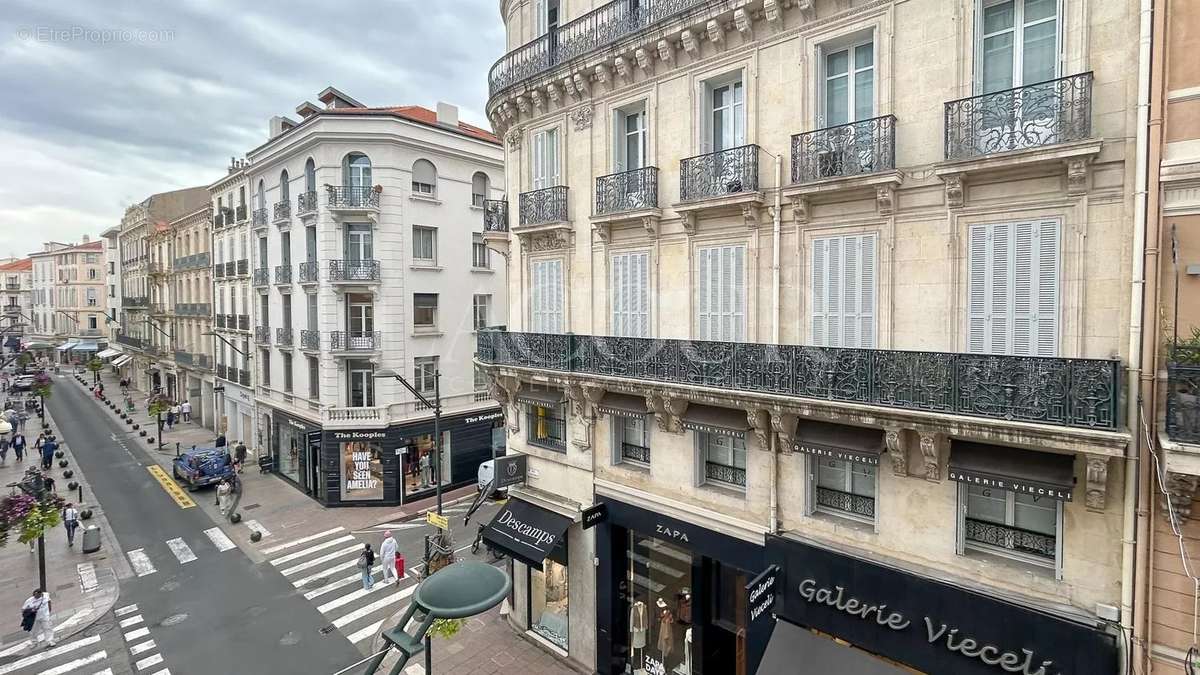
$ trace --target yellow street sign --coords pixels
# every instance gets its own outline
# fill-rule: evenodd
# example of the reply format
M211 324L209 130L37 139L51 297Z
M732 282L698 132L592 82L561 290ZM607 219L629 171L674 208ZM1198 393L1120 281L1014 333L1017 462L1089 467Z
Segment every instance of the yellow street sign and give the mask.
M188 496L187 492L176 483L160 466L153 465L146 467L149 472L173 500L183 509L194 507L196 506L195 502Z
M427 523L440 529L447 530L449 529L449 521L447 517L439 515L432 511L428 511L427 514Z

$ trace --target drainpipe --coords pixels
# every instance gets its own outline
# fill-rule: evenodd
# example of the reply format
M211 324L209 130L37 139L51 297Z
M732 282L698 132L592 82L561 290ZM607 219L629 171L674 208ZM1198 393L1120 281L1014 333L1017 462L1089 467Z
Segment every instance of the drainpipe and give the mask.
M1151 86L1151 55L1154 13L1153 0L1140 0L1139 27L1134 212L1130 298L1129 363L1126 419L1131 436L1125 455L1122 549L1121 626L1131 637L1132 658L1125 661L1132 663L1134 671L1141 671L1144 661L1143 602L1135 608L1135 599L1142 600L1134 585L1146 577L1146 552L1138 550L1138 541L1144 541L1148 525L1147 515L1141 512L1149 478L1148 472L1140 470L1139 459L1144 452L1142 418L1142 378L1146 373L1147 355L1152 379L1154 344L1145 349L1143 315L1146 308L1147 234L1150 219L1147 210L1149 132L1149 110Z
M781 242L782 156L774 156L775 164L775 201L773 213L773 244L772 277L772 344L779 344L780 338L780 322L781 274L780 270L781 256L780 248Z

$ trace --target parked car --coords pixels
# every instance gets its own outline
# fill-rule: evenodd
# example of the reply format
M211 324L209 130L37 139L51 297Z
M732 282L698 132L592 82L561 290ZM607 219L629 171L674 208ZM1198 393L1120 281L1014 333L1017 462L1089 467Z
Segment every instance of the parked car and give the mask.
M11 387L12 391L29 391L33 388L35 380L34 375L19 375L13 379Z
M225 479L231 479L235 473L232 459L225 448L208 447L204 448L193 447L176 458L171 469L175 480L184 484L190 491L204 486L216 484Z

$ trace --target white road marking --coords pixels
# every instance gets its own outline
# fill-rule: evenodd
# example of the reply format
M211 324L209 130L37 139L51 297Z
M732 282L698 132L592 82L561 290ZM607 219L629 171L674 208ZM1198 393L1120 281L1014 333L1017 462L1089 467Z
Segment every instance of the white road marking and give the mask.
M120 628L124 629L138 624L143 622L143 617L139 614L129 618L121 620L118 624Z
M113 675L113 672L111 668L107 668L94 674L95 675Z
M33 654L19 660L0 667L0 675L5 675L25 668L50 658L57 657L96 643L100 641L100 636L92 636L51 649Z
M360 598L385 588L394 588L394 585L380 583L376 583L369 589L360 588L357 590L332 600L316 608L322 613L326 613L350 603Z
M63 675L73 672L80 667L106 659L107 655L106 651L103 650L47 670L41 671L40 675Z
M170 673L169 669L162 669L152 674L155 675L170 675Z
M78 573L80 577L82 591L87 592L93 590L98 586L98 582L95 570L94 564L90 562L86 562L77 564Z
M313 553L355 540L354 536L346 535L335 539L329 540L282 556L270 561L272 565L276 566L305 557Z
M418 586L414 584L393 594L383 598L332 621L332 625L339 629L374 612L400 601L410 596Z
M407 523L387 523L373 526L364 530L353 530L352 533L366 533L379 534L385 530L402 531L425 527L429 527L428 523L422 522L411 522Z
M126 552L131 564L137 576L142 577L154 573L156 570L153 564L145 553L143 549L136 549Z
M386 619L381 619L366 627L347 636L347 639L353 643L358 643L365 639L373 637L381 630L382 625Z
M66 620L56 625L56 631L61 632L79 622L84 617L88 615L83 612L77 611L69 615ZM31 645L31 641L27 639L9 647L0 652L0 659L8 657L26 650Z
M311 535L292 541L267 548L261 550L261 554L268 555L290 548L334 534L344 531L344 527L335 527L335 528L319 533ZM246 521L248 525L252 521Z
M153 639L129 647L131 654L135 656L142 653L156 648L156 644Z
M292 582L295 587L299 588L314 580L329 576L334 573L347 569L355 568L357 559L352 559L335 566L296 580ZM382 570L382 566L380 565L373 568L373 572ZM351 578L361 578L358 573Z
M209 538L218 550L223 552L237 547L220 528L213 527L204 531Z
M149 629L145 627L142 627L124 634L124 640L128 643L146 636L149 635ZM4 675L1 672L0 675Z
M318 566L327 562L349 554L353 554L363 551L363 546L359 544L355 544L344 549L330 553L312 560L281 570L280 573L285 576L307 569Z
M246 526L252 531L258 531L264 539L272 534L255 519L245 521Z
M323 586L308 592L303 595L306 600L311 600L324 594L346 585L350 585L356 581L361 581L361 573L348 576L329 583ZM377 565L372 570L372 576L382 571L382 565Z
M197 558L182 538L174 538L165 542L182 565L196 560Z
M159 654L155 654L146 658L136 662L136 667L139 671L147 669L163 662L163 657Z
M115 616L120 617L138 610L138 604L132 604L115 610L114 611Z

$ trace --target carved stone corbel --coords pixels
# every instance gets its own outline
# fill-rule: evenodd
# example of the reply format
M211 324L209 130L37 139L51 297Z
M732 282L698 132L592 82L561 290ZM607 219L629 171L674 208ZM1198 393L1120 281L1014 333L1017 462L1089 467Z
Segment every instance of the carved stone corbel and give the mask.
M760 209L758 205L750 203L745 203L741 205L742 216L746 227L751 230L757 229L760 224Z
M556 104L560 101L562 91L557 83L551 83L546 86L546 91L550 101Z
M898 427L887 427L884 431L885 448L891 461L893 472L896 476L904 477L908 475L908 449L902 429Z
M632 68L628 59L622 56L614 58L614 66L617 73L624 83L629 83L632 79ZM645 51L640 49L637 51Z
M510 151L519 151L521 147L521 142L523 133L523 129L519 127L512 127L505 135L505 140Z
M697 222L696 213L691 211L680 213L681 224L686 233L690 235L696 233Z
M790 196L793 218L795 224L800 225L805 224L809 222L809 211L810 203L808 197L801 195Z
M723 42L724 34L724 27L719 21L713 20L709 20L706 25L706 33L710 41L715 44L719 44Z
M545 109L546 103L546 99L541 90L535 89L530 92L531 99L535 109L540 111Z
M668 65L668 67L673 66L674 62L674 55L675 47L671 42L665 39L661 39L656 43L656 47L659 59Z
M772 430L770 421L770 417L767 410L756 408L747 408L745 411L747 415L747 420L759 444L760 449L764 451L770 451L770 434Z
M509 376L499 376L494 379L498 390L503 391L507 401L506 412L509 435L515 435L520 433L520 412L517 397L520 387L520 382L517 378ZM493 395L499 400L499 394Z
M654 414L657 425L660 431L679 434L683 433L681 418L686 411L689 403L687 399L680 399L658 394L650 394L646 396L647 408Z
M943 463L942 458L944 454L942 450L946 443L945 435L933 432L919 431L919 436L925 479L934 482L940 482L943 478Z
M647 235L651 239L657 238L658 233L658 225L659 219L655 216L645 216L640 219L641 224Z
M609 82L611 70L607 64L597 64L594 69L595 80L601 84L606 84Z
M1109 457L1101 455L1087 455L1086 484L1085 502L1087 509L1094 511L1104 511L1106 504L1106 494Z
M575 73L572 78L576 89L579 92L581 96L586 96L590 95L590 85L587 76L581 73Z
M882 216L889 216L893 214L894 210L895 189L893 185L876 186L876 201L878 214Z
M944 183L945 197L948 208L959 208L964 205L965 197L963 176L960 174L949 174L942 177Z
M611 241L611 223L593 223L593 231L597 239L604 244L609 244Z
M519 95L516 99L517 107L521 114L529 115L531 108L529 98L524 95Z
M763 13L768 22L774 24L780 22L782 18L782 12L779 4L779 0L764 0L763 9Z
M1073 158L1066 160L1067 180L1067 195L1076 196L1086 194L1088 187L1088 160L1085 158Z
M780 409L776 409L771 411L771 421L772 427L777 437L779 445L779 451L784 454L791 454L793 451L793 446L795 442L795 433L797 428L798 416L794 414L784 412Z
M680 40L685 52L694 58L698 57L699 42L694 34L689 30L683 30L680 35Z
M1163 499L1163 508L1177 527L1182 525L1190 516L1192 505L1198 485L1200 485L1200 477L1173 472L1166 472L1166 494Z
M744 8L739 8L734 11L734 24L737 30L745 41L753 40L753 35L752 20Z
M572 443L577 449L584 451L590 450L592 446L592 432L596 419L595 405L603 396L604 392L602 388L573 384L566 388L567 399L571 405L571 411L578 422Z
M648 76L653 75L655 68L653 55L644 48L639 48L635 50L634 55L639 68Z
M569 76L561 81L562 86L565 93L573 98L579 98L579 93L576 89L573 79Z

